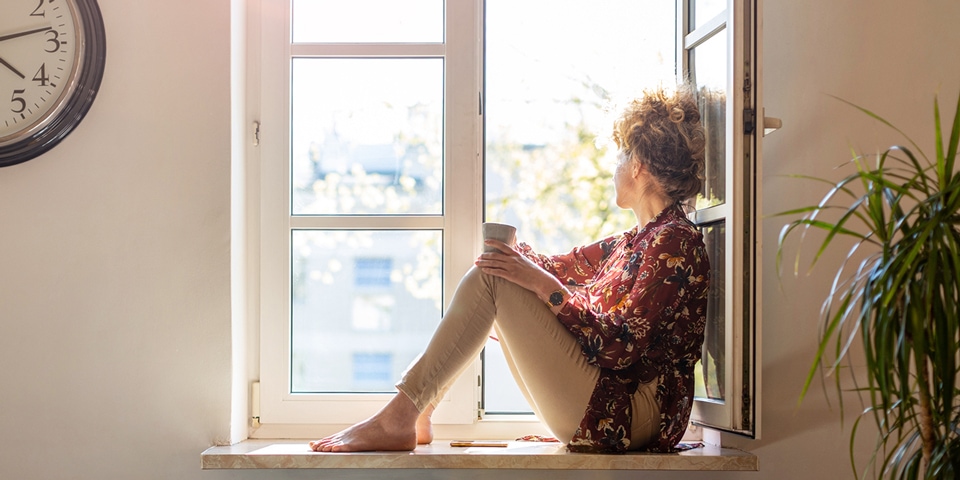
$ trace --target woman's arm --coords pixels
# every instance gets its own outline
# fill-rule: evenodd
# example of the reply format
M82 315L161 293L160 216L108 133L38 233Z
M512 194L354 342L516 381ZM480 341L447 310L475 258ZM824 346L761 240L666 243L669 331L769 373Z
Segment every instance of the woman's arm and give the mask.
M568 301L582 294L577 286L591 280L621 236L615 236L584 246L576 248L566 255L548 256L538 254L528 245L522 242L513 248L502 242L495 240L486 240L485 245L493 247L498 251L481 254L475 263L483 272L504 278L533 292L548 305L555 314L561 311ZM558 291L562 293L562 301L558 306L547 301L552 294Z
M556 277L565 285L582 285L593 279L603 262L608 256L614 245L621 239L623 235L617 235L586 245L575 248L565 254L549 256L536 253L527 243L519 243L517 250L527 258Z
M560 280L533 260L519 252L520 247L512 248L505 243L497 240L485 240L485 245L496 249L496 251L482 253L475 261L475 265L485 273L503 278L533 292L546 303L551 293L560 290L563 294L565 302L570 295ZM555 314L563 305L553 307Z
M603 294L593 306L580 296L573 297L559 312L558 319L578 338L585 356L593 363L603 368L616 369L627 368L645 356L651 361L665 349L650 348L662 337L672 343L688 344L680 336L687 336L691 330L689 322L702 316L704 312L690 312L689 308L705 308L705 301L692 301L705 298L709 275L709 264L699 234L690 229L670 227L660 231L648 247L625 261L619 284Z

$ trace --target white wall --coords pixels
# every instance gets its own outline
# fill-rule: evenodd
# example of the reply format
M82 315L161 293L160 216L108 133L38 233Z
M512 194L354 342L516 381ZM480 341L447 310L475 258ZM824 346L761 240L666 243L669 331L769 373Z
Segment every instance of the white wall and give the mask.
M0 345L0 479L106 478L112 479L199 477L199 451L229 434L230 368L230 46L229 1L155 0L99 0L108 34L106 71L98 97L79 128L48 154L0 172Z
M82 125L54 150L30 162L0 170L0 446L0 479L374 478L378 472L202 472L198 454L209 445L229 438L231 415L230 183L231 137L230 0L100 0L108 33L108 66L99 97ZM846 158L848 144L869 150L898 140L825 93L856 101L893 120L923 144L929 144L932 94L939 89L944 105L955 104L960 86L960 64L953 59L960 45L960 4L952 0L765 1L765 97L768 115L782 117L785 128L765 139L764 209L768 214L817 199L809 184L777 177L789 173L823 174ZM636 474L636 478L751 478L792 479L848 477L847 436L817 387L799 409L795 402L815 346L817 308L829 278L828 268L817 269L811 277L783 278L782 291L772 264L780 219L764 220L763 440L734 442L760 456L761 474ZM389 472L393 478L488 478L510 476L500 472L427 472ZM555 478L623 478L623 473L553 472Z
M819 0L811 1L765 0L764 89L767 116L782 117L784 128L764 139L764 215L815 203L826 189L810 182L782 177L794 174L808 174L839 179L850 171L832 169L850 159L850 147L869 154L904 141L895 132L827 95L834 95L866 107L893 122L917 141L929 154L933 154L933 95L940 92L941 108L953 113L960 87L960 66L954 53L960 48L960 4L954 0L924 0L912 2L892 0ZM849 427L862 406L850 396L845 413L846 429L840 429L836 397L831 391L832 410L827 407L818 379L800 408L796 406L800 389L811 363L818 330L818 308L847 249L835 250L821 260L809 276L804 275L813 253L806 247L800 277L785 273L780 284L774 267L777 239L785 218L767 218L763 223L764 232L763 439L741 444L759 454L763 478L852 478L848 458ZM861 456L870 449L859 448ZM861 447L870 447L868 438Z

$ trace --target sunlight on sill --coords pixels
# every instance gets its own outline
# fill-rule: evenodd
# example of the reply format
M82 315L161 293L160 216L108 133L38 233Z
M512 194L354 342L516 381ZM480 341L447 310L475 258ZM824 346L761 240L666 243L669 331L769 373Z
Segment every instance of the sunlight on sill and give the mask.
M202 469L497 469L562 470L665 470L708 471L758 471L758 459L754 454L731 448L723 448L707 444L703 446L673 454L631 453L616 455L569 453L561 443L531 442L509 442L508 447L451 447L449 440L435 440L432 445L420 446L412 452L317 453L310 450L305 440L260 440L246 440L235 445L212 447L202 452Z

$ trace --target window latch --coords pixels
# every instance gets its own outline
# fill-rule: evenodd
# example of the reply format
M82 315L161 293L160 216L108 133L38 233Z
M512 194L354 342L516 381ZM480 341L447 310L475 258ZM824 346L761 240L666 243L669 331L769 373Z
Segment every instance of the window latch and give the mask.
M745 135L753 134L756 129L756 113L754 109L745 109L743 115L743 129Z

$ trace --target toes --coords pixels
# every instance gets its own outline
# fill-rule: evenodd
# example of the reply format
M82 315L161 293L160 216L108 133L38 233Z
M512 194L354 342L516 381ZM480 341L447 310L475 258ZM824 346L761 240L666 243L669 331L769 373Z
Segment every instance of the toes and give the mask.
M315 441L309 442L309 445L312 450L316 452L329 451L324 449L332 444L336 440L329 438L325 438Z
M342 449L342 444L338 443L330 443L332 444L328 444L324 445L322 451L325 452L331 452L331 453L344 451Z

